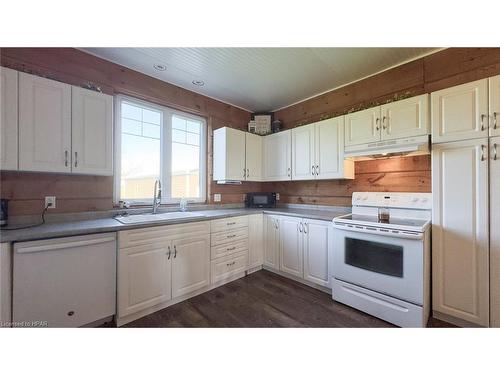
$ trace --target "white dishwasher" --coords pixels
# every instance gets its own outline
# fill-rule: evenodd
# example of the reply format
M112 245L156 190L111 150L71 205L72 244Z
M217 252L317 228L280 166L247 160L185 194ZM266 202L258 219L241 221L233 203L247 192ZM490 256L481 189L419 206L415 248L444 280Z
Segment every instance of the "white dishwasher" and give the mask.
M54 239L14 243L13 276L12 320L14 326L81 327L115 315L116 307L116 234L100 234L69 237Z

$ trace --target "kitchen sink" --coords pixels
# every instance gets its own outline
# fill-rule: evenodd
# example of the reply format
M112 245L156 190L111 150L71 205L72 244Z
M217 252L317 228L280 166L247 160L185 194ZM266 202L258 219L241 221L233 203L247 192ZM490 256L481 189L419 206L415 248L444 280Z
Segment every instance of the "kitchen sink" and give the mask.
M124 224L130 224L143 223L163 221L174 220L179 220L192 218L197 217L204 217L205 214L198 212L167 212L165 213L158 213L154 214L152 213L142 214L138 214L125 216L121 216L115 217L116 220Z

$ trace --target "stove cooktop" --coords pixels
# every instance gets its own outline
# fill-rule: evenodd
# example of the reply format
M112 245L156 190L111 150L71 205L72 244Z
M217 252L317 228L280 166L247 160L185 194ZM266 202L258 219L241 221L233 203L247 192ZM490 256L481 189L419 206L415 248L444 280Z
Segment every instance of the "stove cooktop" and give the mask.
M394 228L422 232L426 229L430 222L429 220L421 219L408 218L396 217L390 217L389 221L379 221L378 216L372 215L348 214L336 218L332 221L337 222L351 224L375 226L385 228Z

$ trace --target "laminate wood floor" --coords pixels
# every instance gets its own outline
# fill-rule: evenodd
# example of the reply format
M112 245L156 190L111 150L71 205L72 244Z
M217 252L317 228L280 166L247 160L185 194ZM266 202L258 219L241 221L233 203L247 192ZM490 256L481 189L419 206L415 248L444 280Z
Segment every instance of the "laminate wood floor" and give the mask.
M246 327L357 327L394 327L393 325L342 304L333 301L330 295L323 292L265 270L261 270L242 278L205 293L159 311L128 324L123 327ZM432 321L430 326L448 326L438 321Z

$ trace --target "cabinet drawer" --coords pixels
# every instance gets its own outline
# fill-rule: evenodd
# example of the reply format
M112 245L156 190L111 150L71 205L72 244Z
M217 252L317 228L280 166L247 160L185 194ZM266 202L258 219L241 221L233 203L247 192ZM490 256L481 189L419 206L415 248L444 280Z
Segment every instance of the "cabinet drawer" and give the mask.
M220 219L215 220L211 221L211 233L213 233L240 228L248 226L248 216L240 216L238 217L232 217Z
M211 264L211 272L212 284L230 277L238 273L245 271L247 267L248 261L248 251L244 251L235 255L212 261Z
M163 244L166 240L170 240L198 235L209 234L210 228L210 223L207 221L200 221L191 223L170 225L149 227L147 228L127 230L119 232L119 248L122 248L159 242Z
M243 251L248 250L248 239L244 239L244 240L233 242L212 247L211 250L211 259L219 258Z
M211 237L211 246L216 246L224 244L231 243L238 241L243 240L248 238L248 227L239 229L212 234Z

